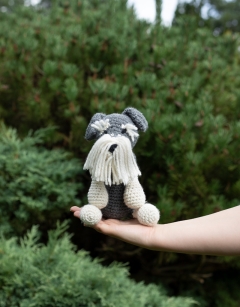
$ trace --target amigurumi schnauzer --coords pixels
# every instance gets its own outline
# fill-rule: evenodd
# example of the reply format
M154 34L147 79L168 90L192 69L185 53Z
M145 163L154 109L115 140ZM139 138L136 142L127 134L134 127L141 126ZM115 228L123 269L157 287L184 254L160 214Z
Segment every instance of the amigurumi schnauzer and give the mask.
M130 107L124 110L122 114L115 113L108 115L97 113L93 116L87 128L85 138L89 140L97 139L91 150L83 168L89 170L92 180L88 195L88 204L83 207L80 214L81 221L86 225L91 226L97 224L102 218L109 219L109 218L122 220L131 219L132 217L137 218L140 223L145 225L152 226L158 223L160 216L159 210L154 206L146 202L146 198L142 187L138 180L141 173L137 165L132 149L137 142L139 135L137 131L146 131L148 124L143 114L134 108Z

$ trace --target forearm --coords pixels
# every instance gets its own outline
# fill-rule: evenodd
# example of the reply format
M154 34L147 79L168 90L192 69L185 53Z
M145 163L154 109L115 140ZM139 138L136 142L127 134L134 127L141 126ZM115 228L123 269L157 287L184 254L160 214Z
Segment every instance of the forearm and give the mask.
M157 225L153 234L151 242L151 248L156 250L169 251L184 253L209 254L216 255L240 255L240 206L239 206L203 217L162 225Z

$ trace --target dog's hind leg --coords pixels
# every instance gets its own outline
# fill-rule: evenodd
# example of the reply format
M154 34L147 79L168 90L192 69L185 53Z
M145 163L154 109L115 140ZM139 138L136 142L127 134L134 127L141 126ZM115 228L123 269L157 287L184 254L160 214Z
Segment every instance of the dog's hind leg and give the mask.
M146 203L137 210L135 210L134 215L138 220L141 224L148 226L153 226L157 224L160 218L160 212L154 205L147 203Z

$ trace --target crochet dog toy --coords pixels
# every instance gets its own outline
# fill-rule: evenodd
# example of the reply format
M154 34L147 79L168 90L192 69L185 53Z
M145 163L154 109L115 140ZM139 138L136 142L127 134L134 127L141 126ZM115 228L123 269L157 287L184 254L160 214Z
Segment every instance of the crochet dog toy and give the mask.
M102 218L107 219L111 218L122 220L131 219L132 217L137 218L140 223L145 225L152 226L158 223L160 216L159 210L151 204L147 203L143 189L137 178L141 173L136 162L132 149L135 145L139 137L138 130L145 132L148 127L148 124L143 114L134 108L130 107L125 109L122 114L115 113L108 115L97 113L93 116L87 128L85 136L87 140L97 139L89 154L84 165L84 169L89 170L92 180L88 195L88 204L83 207L80 214L80 218L83 223L90 226L97 224Z

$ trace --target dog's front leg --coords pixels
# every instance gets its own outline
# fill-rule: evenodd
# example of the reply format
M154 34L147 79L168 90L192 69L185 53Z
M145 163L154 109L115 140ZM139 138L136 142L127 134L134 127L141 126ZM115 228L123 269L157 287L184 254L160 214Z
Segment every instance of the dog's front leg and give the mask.
M124 201L127 207L128 207L135 210L136 209L138 209L145 204L146 200L145 194L141 185L139 182L139 181L137 177L132 180L125 186L124 197Z
M152 226L158 223L160 217L160 213L158 209L154 206L152 204L146 203L146 199L145 194L141 185L139 182L137 177L131 181L126 185L124 193L124 201L126 205L130 208L134 210L133 213L133 217L138 219L139 222L144 225L151 226Z
M100 209L101 209L107 206L108 202L108 193L104 184L104 182L100 182L93 180L90 187L88 194L88 202L89 204L84 206L81 210L80 217L81 220L85 225L92 226L96 224L100 221L102 217L102 213Z

